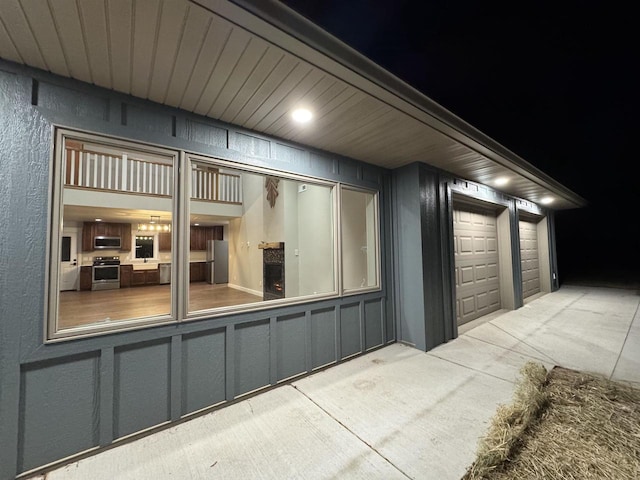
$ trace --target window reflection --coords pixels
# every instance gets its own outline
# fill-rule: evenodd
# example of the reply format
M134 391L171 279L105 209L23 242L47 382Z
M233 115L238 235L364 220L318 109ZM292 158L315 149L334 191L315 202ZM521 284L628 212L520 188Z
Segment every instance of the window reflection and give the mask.
M78 138L65 138L59 165L62 173L61 243L62 249L58 267L60 274L57 323L57 331L89 325L107 326L112 323L171 314L172 301L170 284L160 284L160 265L172 263L171 246L159 248L158 234L140 229L152 219L159 219L170 228L173 216L173 156Z
M189 311L193 312L225 307L335 292L333 212L334 204L333 187L313 183L219 167L206 162L192 161L190 219Z
M377 215L376 197L374 193L343 188L342 193L341 219L343 264L343 289L348 290L376 287L378 283L378 272L377 227L376 223Z

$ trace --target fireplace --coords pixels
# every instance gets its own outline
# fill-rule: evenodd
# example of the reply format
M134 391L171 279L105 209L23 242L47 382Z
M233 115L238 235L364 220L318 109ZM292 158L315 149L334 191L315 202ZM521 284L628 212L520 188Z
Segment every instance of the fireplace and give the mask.
M279 242L274 244L269 244L263 247L263 297L265 301L283 298L285 297L285 270L284 243Z

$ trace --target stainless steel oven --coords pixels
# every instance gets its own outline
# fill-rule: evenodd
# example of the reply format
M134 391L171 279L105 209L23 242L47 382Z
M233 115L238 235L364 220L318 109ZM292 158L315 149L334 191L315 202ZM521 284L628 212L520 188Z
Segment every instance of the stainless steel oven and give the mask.
M115 256L116 257L94 257L92 271L92 290L107 290L120 288L120 264L119 257Z

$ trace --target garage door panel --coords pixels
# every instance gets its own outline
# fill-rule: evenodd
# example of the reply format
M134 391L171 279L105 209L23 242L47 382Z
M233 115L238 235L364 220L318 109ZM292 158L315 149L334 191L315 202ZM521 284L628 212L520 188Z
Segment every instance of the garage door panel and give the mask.
M488 279L491 280L498 282L499 278L498 268L498 264L496 263L491 263L490 265L489 263L487 267L488 271Z
M459 250L459 254L472 254L473 252L473 238L470 236L459 236L460 246Z
M456 299L458 324L462 324L496 310L500 308L498 261L497 221L494 215L472 207L462 206L454 209L454 237L456 245L454 249L456 272Z
M474 295L469 297L463 298L461 299L462 311L462 317L472 314L476 309L475 303L475 299Z
M461 276L460 285L472 284L474 281L474 270L472 266L468 266L466 267L461 267L460 272Z
M520 246L522 278L523 299L540 292L539 269L539 264L537 238L537 224L529 221L519 221Z

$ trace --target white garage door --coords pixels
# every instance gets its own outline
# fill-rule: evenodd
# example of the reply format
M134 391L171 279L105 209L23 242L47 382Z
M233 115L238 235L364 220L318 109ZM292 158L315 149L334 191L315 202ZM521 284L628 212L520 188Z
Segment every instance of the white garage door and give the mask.
M527 297L540 292L539 264L537 234L537 224L526 221L520 221L519 225L522 278L523 298Z
M462 324L501 308L499 288L498 257L497 226L496 216L473 207L461 206L454 208L453 216L454 220L454 244L456 291L457 317L458 325Z

